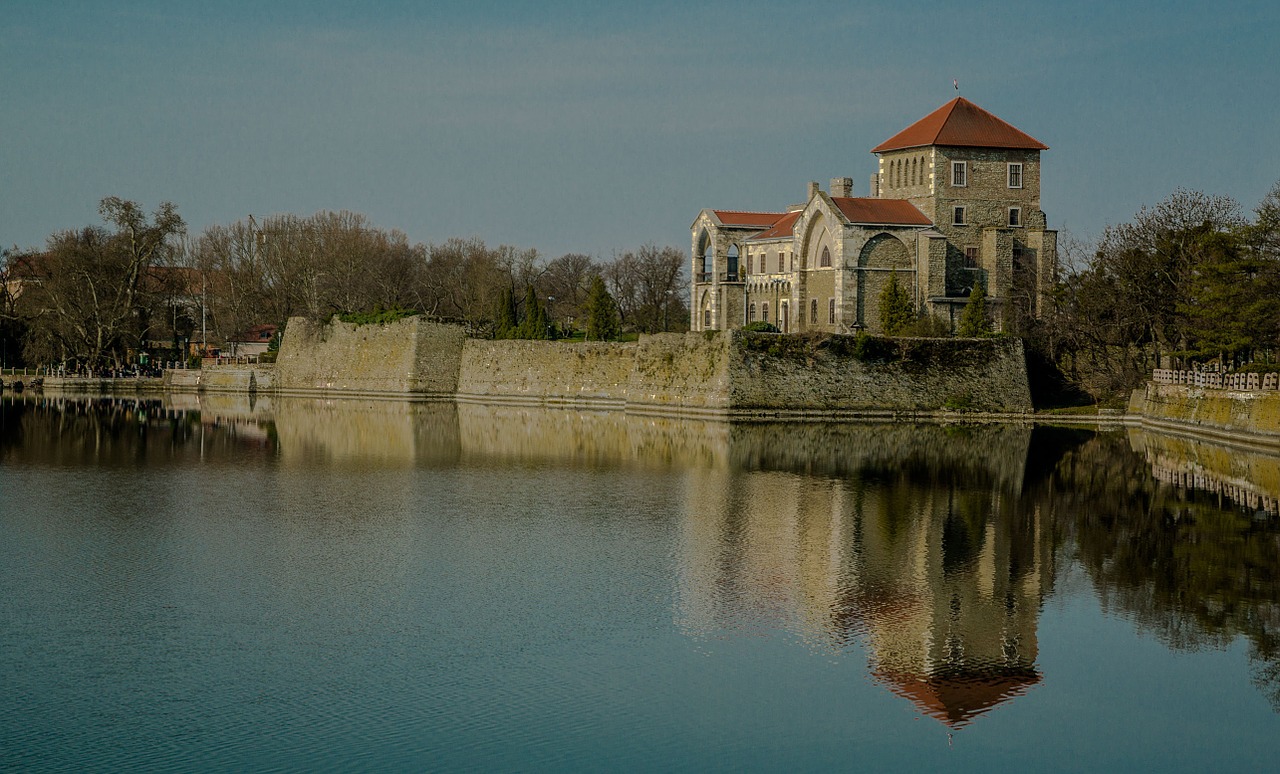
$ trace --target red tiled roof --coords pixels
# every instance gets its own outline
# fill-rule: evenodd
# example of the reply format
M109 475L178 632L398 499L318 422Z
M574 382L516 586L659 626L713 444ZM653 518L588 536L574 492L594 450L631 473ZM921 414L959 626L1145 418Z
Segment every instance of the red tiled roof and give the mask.
M727 211L713 210L713 212L723 225L736 226L751 226L765 228L773 225L787 213L771 213L749 212Z
M1046 145L962 97L957 97L874 148L870 152L877 153L927 145L1047 150Z
M914 675L878 670L874 673L874 677L896 694L913 702L922 712L952 728L962 727L979 715L1002 703L1025 693L1040 682L1041 677L1033 667L1011 668L985 673L979 670L967 673L932 675Z
M792 237L794 225L802 212L797 211L786 214L769 229L752 237L751 240L765 240Z
M894 225L927 226L932 225L931 221L909 201L900 199L850 198L832 198L832 200L850 222L855 223Z

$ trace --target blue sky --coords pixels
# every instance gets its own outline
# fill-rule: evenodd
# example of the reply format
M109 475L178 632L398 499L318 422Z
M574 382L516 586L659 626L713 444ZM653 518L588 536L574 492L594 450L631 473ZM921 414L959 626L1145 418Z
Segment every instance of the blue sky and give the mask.
M689 248L688 226L702 207L777 210L803 198L806 181L849 175L862 195L875 164L869 149L953 97L952 78L959 78L962 94L1051 146L1044 156L1042 203L1052 226L1086 239L1181 187L1232 196L1250 210L1280 177L1280 4L1272 2L796 2L783 3L433 2L0 2L0 245L39 246L54 231L97 223L97 200L115 194L151 207L173 200L193 231L247 216L349 209L428 244L461 235L537 249L547 257L581 251L604 258L647 242Z

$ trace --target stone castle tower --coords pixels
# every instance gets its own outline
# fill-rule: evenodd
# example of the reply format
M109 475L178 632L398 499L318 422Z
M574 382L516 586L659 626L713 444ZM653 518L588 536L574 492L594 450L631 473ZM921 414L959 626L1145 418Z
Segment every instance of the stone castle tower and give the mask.
M1040 152L1049 147L964 98L959 96L872 149L879 162L867 197L853 197L851 178L834 178L827 192L809 182L805 202L775 213L704 209L692 224L692 328L698 330L737 328L754 321L767 321L785 331L879 332L879 298L892 273L911 291L918 310L954 325L978 282L986 288L997 326L1011 313L1039 316L1057 268L1056 231L1050 230L1040 204Z

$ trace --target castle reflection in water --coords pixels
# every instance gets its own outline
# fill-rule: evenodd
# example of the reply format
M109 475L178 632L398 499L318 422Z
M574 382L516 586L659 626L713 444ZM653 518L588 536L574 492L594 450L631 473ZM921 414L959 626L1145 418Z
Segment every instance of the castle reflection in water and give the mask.
M1038 508L1019 500L1031 431L1028 427L947 428L938 426L862 425L769 426L742 427L734 451L746 464L698 472L690 488L690 507L684 530L679 620L689 634L709 637L739 628L783 626L816 643L839 648L861 642L873 677L915 703L921 711L955 727L1039 683L1037 625L1041 603L1053 584L1054 546Z
M1033 688L1044 679L1037 665L1039 612L1059 576L1057 564L1067 544L1100 592L1155 630L1201 631L1207 640L1242 633L1263 670L1280 662L1280 591L1273 582L1218 577L1207 580L1186 560L1187 530L1227 530L1250 563L1280 537L1275 522L1280 459L1134 431L1107 434L1016 425L803 424L733 423L628 416L624 414L382 401L252 400L243 397L175 396L164 401L117 402L27 399L3 404L3 435L47 436L50 455L137 454L138 425L145 429L147 455L260 453L274 465L428 467L509 462L577 466L654 466L682 472L684 513L678 514L674 621L690 637L711 639L784 630L816 647L865 654L872 677L941 723L955 728ZM1216 607L1229 596L1238 619L1225 620ZM1267 577L1277 577L1273 550ZM43 427L57 418L57 433Z

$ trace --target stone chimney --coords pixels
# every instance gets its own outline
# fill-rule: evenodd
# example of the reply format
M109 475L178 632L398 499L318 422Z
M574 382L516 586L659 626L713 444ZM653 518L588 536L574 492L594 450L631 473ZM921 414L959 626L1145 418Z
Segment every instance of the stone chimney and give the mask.
M819 183L815 181L810 181L808 184L807 191L806 202L812 199L819 191Z
M848 198L852 196L852 189L853 183L852 178L844 177L831 179L829 191L832 197Z

